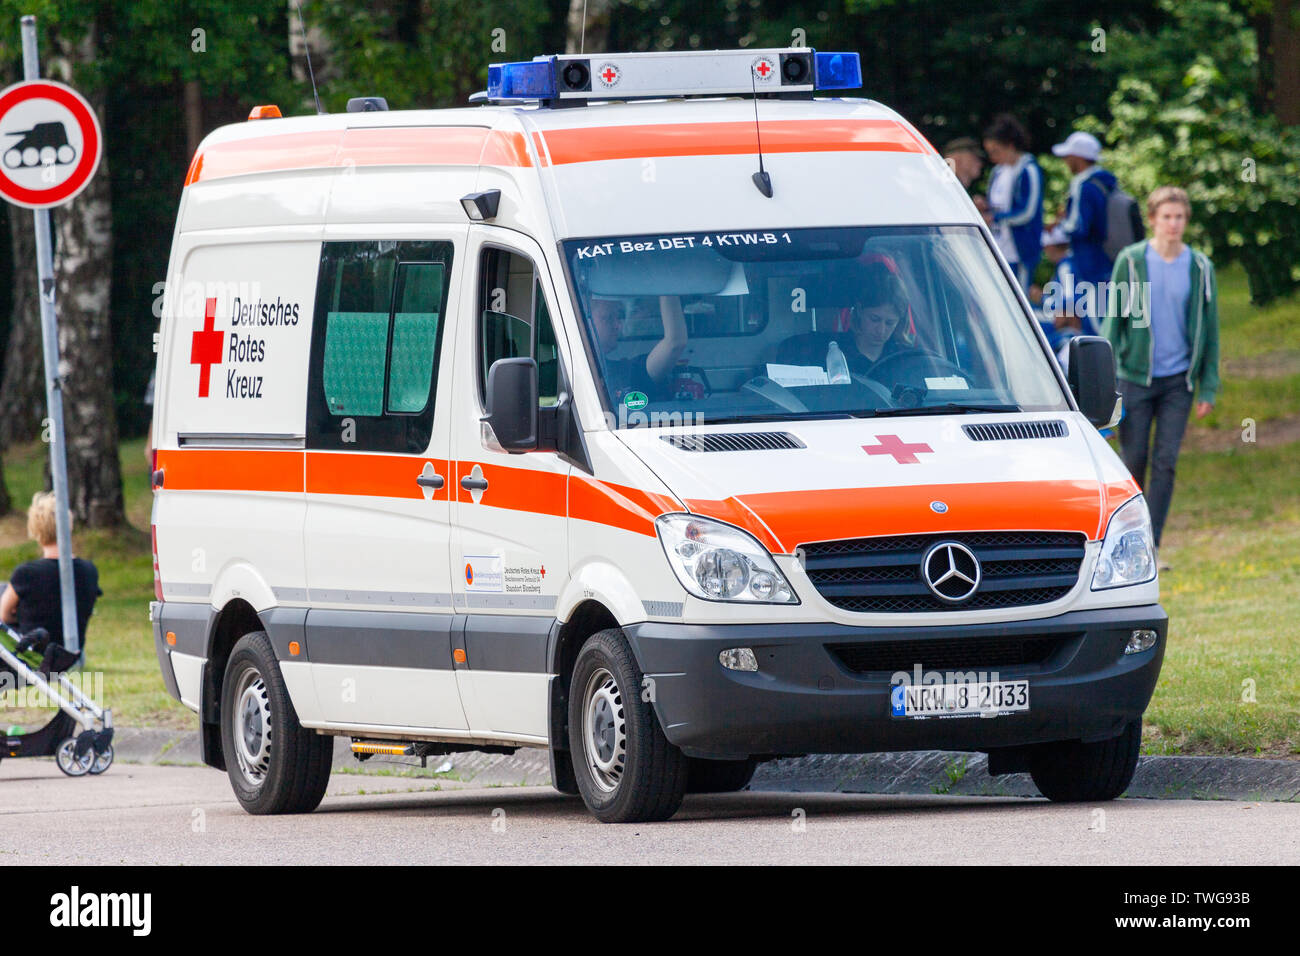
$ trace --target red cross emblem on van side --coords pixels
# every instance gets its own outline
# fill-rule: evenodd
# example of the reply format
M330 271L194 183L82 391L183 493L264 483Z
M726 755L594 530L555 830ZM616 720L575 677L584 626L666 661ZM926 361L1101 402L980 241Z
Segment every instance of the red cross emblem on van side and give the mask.
M207 298L205 304L204 325L202 329L193 333L190 363L200 366L198 397L209 397L211 365L221 363L225 332L214 329L217 298Z
M861 446L868 455L892 455L899 464L920 463L917 454L924 453L933 453L933 449L926 443L905 443L896 435L875 435L880 444L875 446Z

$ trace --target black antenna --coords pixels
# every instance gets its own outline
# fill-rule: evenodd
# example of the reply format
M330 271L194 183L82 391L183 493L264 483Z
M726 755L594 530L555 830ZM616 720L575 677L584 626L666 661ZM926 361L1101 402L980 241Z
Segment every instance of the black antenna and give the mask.
M296 0L294 4L300 24L303 40L305 56L309 71L309 76L312 87L317 115L324 115L320 102L314 77L307 33L303 19L300 3Z
M768 198L773 198L773 190L770 177L764 168L761 144L761 133L758 114L756 84L753 73L753 69L751 65L751 86L754 92L754 111L758 152L759 170L752 175L752 180L759 191Z

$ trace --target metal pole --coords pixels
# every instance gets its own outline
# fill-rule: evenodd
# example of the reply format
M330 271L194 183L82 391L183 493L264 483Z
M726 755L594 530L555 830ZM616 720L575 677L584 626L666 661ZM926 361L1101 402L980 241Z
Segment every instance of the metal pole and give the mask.
M48 209L34 210L36 249L47 402L49 414L51 468L56 499L56 527L63 627L63 642L66 649L74 654L80 651L71 547L67 470L57 322L50 213ZM35 16L26 15L21 18L21 29L24 77L28 81L40 78Z

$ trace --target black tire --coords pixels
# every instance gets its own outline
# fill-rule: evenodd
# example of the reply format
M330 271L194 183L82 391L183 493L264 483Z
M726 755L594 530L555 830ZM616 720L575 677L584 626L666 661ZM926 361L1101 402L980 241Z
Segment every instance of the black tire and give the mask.
M312 812L322 800L329 782L333 750L333 739L300 726L270 642L265 632L252 632L238 640L227 663L221 695L220 725L227 772L236 796L245 810L254 815ZM236 739L237 725L256 727L254 735Z
M681 805L687 781L687 758L665 738L651 704L642 698L642 673L620 628L612 628L591 635L577 656L571 681L568 712L570 752L579 791L591 813L602 822L621 823L668 820ZM597 744L595 732L588 733L587 715L591 711L593 728L604 725L606 730Z
M1055 802L1095 802L1115 799L1125 791L1134 776L1139 756L1141 739L1141 719L1128 724L1121 734L1109 740L1086 744L1075 741L1044 745L1036 750L1030 761L1031 777L1042 795Z
M720 793L741 791L751 781L758 763L753 757L742 760L719 760L688 758L688 770L687 793Z

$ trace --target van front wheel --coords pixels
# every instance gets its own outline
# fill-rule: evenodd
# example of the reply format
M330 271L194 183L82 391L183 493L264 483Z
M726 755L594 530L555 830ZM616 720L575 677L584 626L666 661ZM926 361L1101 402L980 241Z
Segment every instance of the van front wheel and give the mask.
M622 631L614 627L592 635L579 653L572 675L568 717L570 747L578 788L589 810L601 821L622 823L666 820L678 810L686 788L687 764L685 756L665 738L652 706L641 694L643 676Z
M1107 801L1119 797L1128 787L1135 773L1141 744L1141 719L1132 722L1115 738L1094 743L1066 742L1044 745L1031 757L1030 772L1035 785L1044 796L1055 802L1082 802Z
M263 632L253 632L240 639L233 649L226 668L222 692L220 723L227 770L235 795L246 811L255 815L310 812L318 806L328 785L333 753L332 739L300 726L268 636Z

